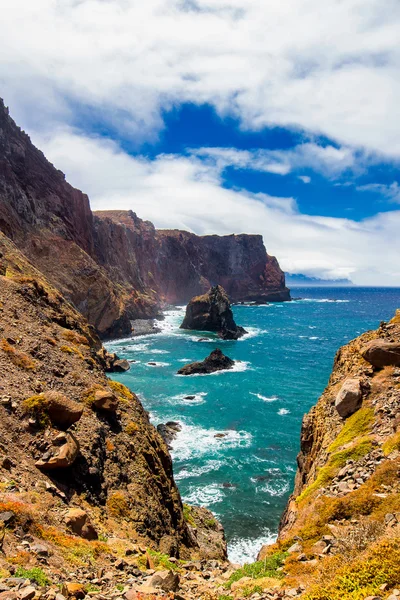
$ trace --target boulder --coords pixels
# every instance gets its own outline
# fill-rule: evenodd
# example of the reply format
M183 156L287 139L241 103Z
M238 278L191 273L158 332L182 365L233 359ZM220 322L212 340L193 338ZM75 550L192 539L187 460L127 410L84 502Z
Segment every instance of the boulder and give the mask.
M80 583L70 582L65 582L62 586L61 593L62 591L63 596L67 598L72 597L78 599L82 599L86 596L85 589L84 585Z
M110 412L114 413L118 407L118 400L116 396L112 392L108 390L96 390L94 394L93 406L98 409L106 412Z
M14 591L8 590L10 591L6 591L0 592L0 600L18 600L18 596L16 592Z
M361 351L363 358L375 367L380 368L387 366L400 366L400 342L389 342L381 339L377 339L369 342Z
M295 542L292 546L291 545L287 551L290 554L294 553L298 553L302 552L303 548L301 544L299 542Z
M206 294L192 298L186 308L186 314L181 326L182 329L216 332L223 339L237 340L247 332L241 327L236 325L233 316L229 299L225 291L221 286L217 285L209 290Z
M178 591L180 579L178 574L170 570L166 570L164 571L157 571L150 579L146 584L150 587L162 589L165 592L174 592Z
M45 470L51 470L61 468L68 468L74 463L79 453L79 446L78 442L71 432L66 432L57 435L53 440L53 447L43 455L41 459L35 463L36 467Z
M103 347L95 354L106 372L124 372L130 370L130 365L128 361L124 359L120 359L115 353L111 353L107 352L105 348Z
M45 396L46 402L46 409L52 423L57 426L63 428L67 428L80 419L83 412L83 406L80 404L70 399L58 392L53 391L51 392L47 392Z
M360 380L356 378L347 378L343 384L336 398L335 405L337 411L342 418L345 418L351 415L360 408L362 400L362 392L360 382Z
M32 586L28 586L23 588L19 591L19 600L32 600L35 596L36 592L36 588Z
M199 362L195 362L184 366L176 372L180 375L209 374L217 371L231 369L233 368L235 361L224 355L220 349L216 349L205 359Z
M182 430L182 426L178 422L170 421L165 424L161 423L162 424L157 425L157 430L168 446L169 448L172 441L176 438L178 433Z
M0 513L0 523L4 524L6 526L10 525L13 521L15 518L15 513L12 511L5 511Z
M91 523L87 513L83 510L78 508L74 508L69 510L65 517L65 522L68 528L74 533L85 539L89 540L93 540L98 539L98 535L95 529Z
M127 359L119 359L115 361L114 360L113 368L114 372L125 372L129 370L130 369L130 365Z

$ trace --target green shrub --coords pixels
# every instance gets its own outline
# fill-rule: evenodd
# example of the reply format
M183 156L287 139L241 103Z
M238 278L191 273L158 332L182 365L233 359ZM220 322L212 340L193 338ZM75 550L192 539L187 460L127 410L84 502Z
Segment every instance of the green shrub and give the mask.
M254 579L258 579L266 577L275 578L281 578L282 576L281 572L276 569L280 568L283 564L285 559L289 554L285 552L278 552L267 557L263 560L255 562L250 564L246 564L231 575L229 579L225 584L225 587L229 589L234 582L238 581L244 577L250 577Z
M36 582L39 586L43 587L50 584L50 580L49 579L42 569L38 567L34 567L30 569L26 569L22 567L18 567L15 573L15 577L27 579Z
M340 432L333 443L329 446L328 451L330 453L334 452L343 446L362 436L366 436L371 430L371 425L373 421L374 413L373 409L369 408L362 408L347 419Z

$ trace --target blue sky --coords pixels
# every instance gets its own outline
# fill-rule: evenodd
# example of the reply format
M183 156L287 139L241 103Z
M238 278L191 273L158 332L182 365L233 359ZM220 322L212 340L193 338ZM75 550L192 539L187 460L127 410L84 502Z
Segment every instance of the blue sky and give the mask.
M65 172L69 181L89 194L93 209L130 208L159 227L185 228L200 234L262 233L268 251L276 255L285 270L325 278L350 277L356 284L400 285L400 172L400 48L400 5L397 0L334 0L323 4L318 0L245 0L149 0L145 3L134 0L45 0L16 0L5 10L0 26L0 76L2 94L13 116L55 165Z

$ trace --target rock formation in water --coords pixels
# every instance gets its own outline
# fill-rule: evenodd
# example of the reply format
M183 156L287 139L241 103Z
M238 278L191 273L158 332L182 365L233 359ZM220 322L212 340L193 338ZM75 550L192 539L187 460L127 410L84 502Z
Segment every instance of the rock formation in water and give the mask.
M225 291L221 286L217 285L209 290L206 294L192 298L187 306L185 317L181 325L182 329L216 332L221 339L230 340L236 340L247 333L243 327L237 326L234 320L229 299Z
M108 211L92 214L87 196L67 183L64 174L53 166L8 115L8 111L0 99L0 228L65 297L94 325L102 337L115 337L131 334L131 320L157 317L164 302L187 302L192 296L203 292L216 281L220 281L234 300L258 298L286 300L290 297L277 261L266 253L261 236L211 236L199 237L185 232L173 231L156 231L151 223L140 219L131 211Z
M210 374L217 371L232 369L235 363L236 362L224 355L220 349L216 349L210 353L211 354L202 361L201 361L188 364L179 369L177 373L181 375Z

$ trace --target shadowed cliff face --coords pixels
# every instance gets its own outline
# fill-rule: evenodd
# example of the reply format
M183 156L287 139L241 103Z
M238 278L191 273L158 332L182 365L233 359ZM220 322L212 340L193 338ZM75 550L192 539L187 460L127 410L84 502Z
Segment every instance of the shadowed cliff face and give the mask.
M245 234L222 236L213 235L199 236L188 232L176 230L155 230L152 224L141 220L132 211L95 211L95 227L98 235L96 248L102 255L103 264L109 269L113 259L122 277L130 276L134 271L137 283L145 289L154 288L157 292L159 298L168 303L186 303L194 296L206 292L211 286L219 284L224 288L232 301L283 301L290 300L290 292L285 286L285 278L276 258L268 255L264 246L262 236ZM129 260L121 260L122 256L129 257Z
M0 99L0 230L14 242L61 293L95 326L102 337L117 337L131 334L131 320L156 317L164 303L187 302L192 296L203 292L216 282L222 284L233 300L289 300L289 294L284 285L284 277L275 259L267 255L260 236L209 236L201 237L185 232L173 231L157 232L152 223L140 219L131 211L108 211L92 214L87 196L67 183L64 174L55 168L31 142L29 137L14 123Z

